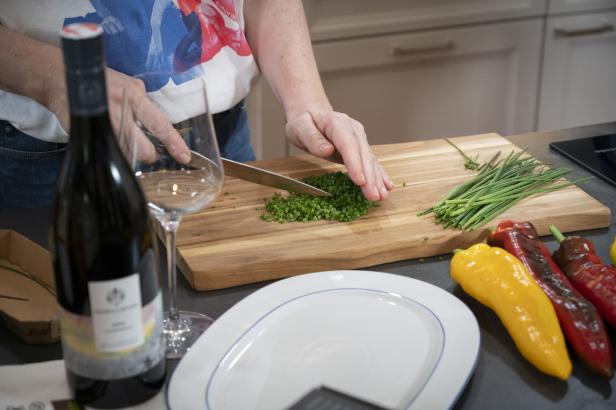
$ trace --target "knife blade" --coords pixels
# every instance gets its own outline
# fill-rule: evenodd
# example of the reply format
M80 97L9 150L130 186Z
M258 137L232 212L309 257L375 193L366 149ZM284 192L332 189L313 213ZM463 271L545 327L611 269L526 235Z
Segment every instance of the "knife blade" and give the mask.
M270 171L250 165L221 157L222 162L225 175L262 185L297 193L308 194L315 196L327 197L332 195L327 192L295 179ZM199 153L191 150L191 159L187 165L196 168L204 168L208 169L212 167L212 161ZM159 143L154 145L158 152L168 154L165 147Z
M224 158L222 158L225 175L241 179L247 181L279 189L283 189L291 192L314 195L315 196L331 196L331 194L315 187L300 181L274 172Z
M267 170L243 163L221 157L225 175L262 185L297 193L325 197L331 196L331 194L301 181ZM212 161L199 153L191 150L191 159L187 165L197 168L211 168ZM145 134L155 147L159 153L165 153L169 155L163 144L151 133L143 127L142 128ZM192 130L190 127L180 127L181 123L174 126L183 137Z

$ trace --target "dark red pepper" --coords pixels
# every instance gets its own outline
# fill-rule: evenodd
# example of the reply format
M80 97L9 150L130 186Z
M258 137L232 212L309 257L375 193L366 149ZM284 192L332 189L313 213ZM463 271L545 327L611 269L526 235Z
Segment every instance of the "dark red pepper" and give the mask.
M553 226L549 228L560 243L559 247L553 254L554 259L577 289L589 300L594 304L605 321L616 327L616 268L604 264L596 253L592 242L579 236L570 236L566 238Z
M552 303L567 341L575 352L588 367L599 373L608 377L612 377L612 350L603 322L596 308L575 289L553 259L547 247L538 237L537 231L530 222L502 221L488 237L488 245L501 247L518 258L525 266L539 285L544 291Z

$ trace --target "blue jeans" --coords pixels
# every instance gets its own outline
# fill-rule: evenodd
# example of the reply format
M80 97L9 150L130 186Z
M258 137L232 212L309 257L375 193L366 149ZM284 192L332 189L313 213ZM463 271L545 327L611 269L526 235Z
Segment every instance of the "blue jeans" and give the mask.
M49 205L52 201L56 186L56 179L66 151L66 144L59 144L42 141L32 137L16 129L8 121L0 120L0 209L37 207ZM227 111L213 115L214 125L217 135L219 146L223 157L242 162L251 161L255 159L254 151L250 142L250 132L246 110L243 101Z

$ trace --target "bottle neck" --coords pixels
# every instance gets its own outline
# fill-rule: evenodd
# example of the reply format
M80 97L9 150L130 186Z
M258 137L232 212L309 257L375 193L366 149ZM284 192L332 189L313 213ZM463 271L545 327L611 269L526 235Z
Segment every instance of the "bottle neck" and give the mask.
M103 64L86 69L72 69L67 66L66 75L69 101L70 117L70 137L71 145L78 146L83 150L90 150L97 146L113 144L112 139L114 138L109 119L106 87L105 72Z
M70 113L77 116L84 117L97 116L107 111L107 97L104 65L99 65L88 69L72 69L68 66L66 72Z

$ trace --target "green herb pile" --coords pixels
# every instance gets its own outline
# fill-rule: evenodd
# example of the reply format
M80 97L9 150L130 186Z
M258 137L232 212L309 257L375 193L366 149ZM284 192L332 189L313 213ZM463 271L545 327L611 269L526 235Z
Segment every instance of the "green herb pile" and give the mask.
M351 221L367 214L368 210L374 206L378 206L376 202L367 200L363 195L359 187L355 185L346 173L336 172L302 178L303 182L330 193L332 197L320 197L304 194L291 193L286 198L277 193L270 199L266 201L265 208L266 212L260 218L267 221L290 222L304 222L320 220L333 220L343 222Z
M501 152L495 155L490 161L479 166L477 175L467 182L455 187L439 202L432 207L418 214L418 216L434 213L436 223L441 224L446 228L457 228L470 231L481 227L520 201L532 195L559 190L587 179L586 178L571 182L554 183L571 171L563 167L552 169L548 168L532 157L524 155L525 151L511 152L505 159L497 160ZM469 157L456 147L468 162Z

